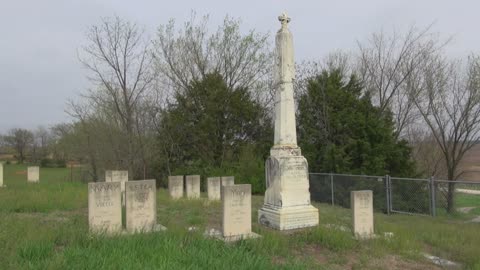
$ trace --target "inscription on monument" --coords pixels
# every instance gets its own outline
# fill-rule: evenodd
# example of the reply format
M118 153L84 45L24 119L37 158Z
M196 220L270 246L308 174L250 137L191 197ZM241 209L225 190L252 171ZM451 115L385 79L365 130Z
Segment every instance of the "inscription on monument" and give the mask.
M140 181L130 181L126 182L126 229L131 232L140 231L151 231L154 227L156 223L156 187L155 180L142 180Z
M121 184L118 182L112 182L110 183L104 182L98 183L88 183L88 207L89 227L92 232L105 232L110 233L119 232L122 227L121 200Z

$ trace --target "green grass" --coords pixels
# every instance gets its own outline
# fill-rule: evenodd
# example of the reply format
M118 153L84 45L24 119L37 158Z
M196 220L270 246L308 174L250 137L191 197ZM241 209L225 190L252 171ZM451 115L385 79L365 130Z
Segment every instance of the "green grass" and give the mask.
M347 209L317 203L320 213L320 223L319 227L289 232L280 232L260 226L257 222L257 209L262 205L263 196L252 196L252 229L263 238L229 244L203 237L203 231L212 228L221 229L221 203L204 200L171 200L162 188L157 193L158 222L168 228L166 232L108 237L102 236L93 236L88 233L87 214L87 185L68 181L69 169L41 169L40 184L26 184L26 175L19 173L26 168L18 165L5 165L5 182L7 188L0 189L0 269L7 269L407 269L414 266L418 269L428 268L430 264L420 254L426 252L462 263L466 269L480 269L480 225L468 223L451 217L425 217L375 214L375 230L378 238L366 241L357 241L351 235L351 212ZM395 237L388 239L380 236L385 232L393 232ZM188 228L193 226L198 229L189 233ZM401 264L395 268L393 261Z

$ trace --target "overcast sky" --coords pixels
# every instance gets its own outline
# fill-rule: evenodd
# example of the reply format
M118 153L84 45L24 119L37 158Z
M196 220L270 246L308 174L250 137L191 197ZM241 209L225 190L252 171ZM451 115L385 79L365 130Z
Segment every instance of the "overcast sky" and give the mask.
M480 54L480 1L415 0L356 0L346 1L318 0L289 1L283 0L245 0L237 1L215 0L139 0L131 1L109 0L0 0L0 134L13 127L34 128L40 125L48 126L68 120L65 110L67 99L74 98L90 85L85 78L85 71L78 62L76 51L85 40L84 36L87 27L98 22L100 17L118 15L143 25L151 33L158 25L167 23L172 17L180 24L189 18L193 9L200 15L210 14L212 26L219 24L226 14L242 19L243 31L253 28L261 32L273 33L280 27L276 17L285 10L292 19L290 28L294 36L296 60L307 59L318 59L337 49L356 50L356 40L365 40L372 32L380 30L404 29L413 24L424 26L435 22L433 30L445 37L454 36L454 41L447 50L452 57L463 57L472 52Z

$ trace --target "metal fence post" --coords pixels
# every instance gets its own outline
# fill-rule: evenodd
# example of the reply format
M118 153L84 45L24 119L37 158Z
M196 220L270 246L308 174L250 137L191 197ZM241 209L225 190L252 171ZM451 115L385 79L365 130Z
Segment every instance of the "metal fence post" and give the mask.
M331 201L333 207L334 205L334 186L333 175L334 174L330 173L331 190Z
M391 176L387 175L385 177L385 183L386 201L387 215L390 215L391 204L390 195L390 177Z
M430 181L430 191L431 203L430 201L431 207L431 214L434 218L436 215L436 198L435 185L435 181L434 176L431 176Z

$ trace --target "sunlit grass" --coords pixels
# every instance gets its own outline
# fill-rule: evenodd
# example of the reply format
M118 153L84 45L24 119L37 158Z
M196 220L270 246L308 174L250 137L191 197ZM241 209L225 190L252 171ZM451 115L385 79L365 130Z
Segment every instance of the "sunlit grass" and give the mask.
M382 258L397 256L402 260L422 265L428 265L421 253L426 252L464 264L467 269L478 269L480 265L480 244L479 224L465 223L465 220L452 217L425 217L398 215L387 216L380 213L375 213L375 230L377 238L366 241L359 241L353 238L351 230L351 213L349 209L320 204L315 204L320 213L320 223L318 227L290 232L281 232L263 227L257 223L257 211L264 201L262 196L252 196L252 229L263 237L229 245L203 236L204 231L211 228L221 229L221 202L210 202L204 198L197 200L171 200L165 190L159 189L157 193L158 223L168 227L167 232L109 237L93 236L88 233L87 212L87 184L68 181L69 169L41 169L40 184L26 183L26 176L19 173L27 167L12 165L5 166L7 188L0 190L0 268L9 269L305 269L341 269L345 268L366 269L389 269L388 260L382 263ZM383 237L384 232L392 232L394 236L390 238Z

